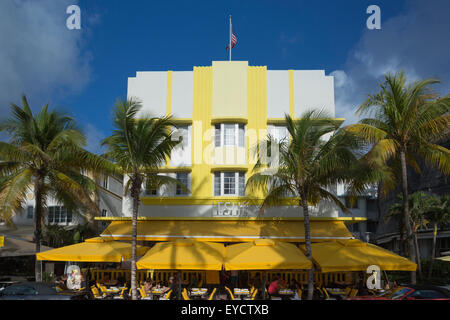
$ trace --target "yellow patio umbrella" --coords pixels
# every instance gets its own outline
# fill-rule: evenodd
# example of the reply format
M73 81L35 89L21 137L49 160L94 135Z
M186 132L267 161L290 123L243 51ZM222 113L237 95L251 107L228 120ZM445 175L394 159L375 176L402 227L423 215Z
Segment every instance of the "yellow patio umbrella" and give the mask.
M38 253L36 254L37 260L58 261L91 262L121 262L131 258L131 244L129 243L108 240L100 237L88 239L84 242ZM150 248L142 246L137 246L137 256L143 255Z
M220 243L204 242L187 239L179 239L169 242L161 242L154 245L137 263L137 269L176 270L221 270L222 268L225 251L224 245Z
M369 266L374 265L378 266L381 270L416 271L417 265L409 260L390 251L372 244L355 239L352 240L342 240L318 243L312 243L311 247L313 262L320 267L322 272L355 271L366 271ZM305 251L304 244L300 247Z
M224 266L226 270L258 270L281 269L312 269L312 264L298 247L292 244L283 242L278 242L268 239L259 239L251 242L244 243L227 246Z

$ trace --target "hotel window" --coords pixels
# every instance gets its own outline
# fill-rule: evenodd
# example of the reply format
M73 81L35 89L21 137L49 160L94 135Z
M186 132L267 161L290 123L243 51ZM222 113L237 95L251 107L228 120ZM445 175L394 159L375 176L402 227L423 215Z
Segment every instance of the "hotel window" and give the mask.
M67 224L72 222L72 212L64 207L60 206L51 206L49 207L48 208L48 223L51 224Z
M245 172L214 172L214 196L245 196Z
M32 206L28 206L27 209L27 219L33 219L34 215L34 207Z
M103 180L103 188L108 189L108 177L104 177Z
M148 196L156 196L158 195L157 188L150 188L152 189L147 189L145 190L145 194Z
M351 202L349 197L346 197L345 200L345 206L350 209L358 209L359 206L358 201L359 203L358 199L355 199L352 201Z
M188 190L189 188L189 184L188 173L177 173L176 175L176 179L182 183ZM182 187L177 184L176 187L176 195L188 195L189 193L185 191Z
M289 133L286 127L285 126L277 125L269 125L268 128L268 132L275 140L279 142L284 139L286 140L289 136Z
M245 143L245 126L242 124L216 124L215 127L215 147L230 146L235 146L244 147Z

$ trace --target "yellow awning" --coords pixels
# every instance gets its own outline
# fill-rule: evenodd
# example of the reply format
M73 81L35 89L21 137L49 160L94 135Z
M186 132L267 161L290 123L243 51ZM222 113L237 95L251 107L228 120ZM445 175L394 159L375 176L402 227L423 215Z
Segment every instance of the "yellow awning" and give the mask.
M279 241L292 242L304 242L304 223L300 220L218 220L207 219L202 220L168 220L138 221L137 228L137 239L149 241L166 241L170 240L188 238L206 241L229 242L245 242L265 238ZM336 239L353 239L352 234L348 230L343 221L324 220L322 221L311 221L311 239L315 242ZM113 221L100 236L117 240L131 240L131 221Z
M203 242L186 239L179 239L174 241L157 243L137 262L137 269L176 270L221 270L225 253L225 248L223 244L210 242Z
M226 247L226 252L224 266L226 270L257 270L280 269L312 269L312 263L306 257L300 249L293 244L282 242L277 242L267 239L261 239L246 243L230 245Z
M369 266L374 265L379 266L381 270L416 271L417 265L409 260L392 252L378 246L355 239L354 240L338 241L334 241L319 243L313 243L311 247L313 262L324 272L353 271L366 271ZM305 250L304 245L301 245L302 250Z
M54 249L36 254L37 260L60 261L94 262L120 262L131 258L131 244L122 242L108 240L97 236L96 238L88 239L85 242ZM149 247L137 246L137 256L140 256L146 253Z

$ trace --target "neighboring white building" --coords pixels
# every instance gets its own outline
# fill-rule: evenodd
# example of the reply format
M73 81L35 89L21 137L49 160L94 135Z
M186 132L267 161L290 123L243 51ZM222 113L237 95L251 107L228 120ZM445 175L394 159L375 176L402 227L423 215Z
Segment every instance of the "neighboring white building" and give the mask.
M122 181L119 180L113 177L102 177L98 183L99 185L99 190L98 197L95 198L99 208L99 216L104 217L118 217L122 216L122 202L123 190ZM52 225L57 225L71 227L87 222L84 216L78 212L73 212L69 211L62 205L57 203L55 199L51 198L47 200L47 211L45 214L45 224ZM13 223L18 227L30 226L34 226L34 213L35 205L34 194L31 189L27 194L27 201L24 207L24 209L14 215L12 219ZM105 228L107 224L100 222L100 229Z

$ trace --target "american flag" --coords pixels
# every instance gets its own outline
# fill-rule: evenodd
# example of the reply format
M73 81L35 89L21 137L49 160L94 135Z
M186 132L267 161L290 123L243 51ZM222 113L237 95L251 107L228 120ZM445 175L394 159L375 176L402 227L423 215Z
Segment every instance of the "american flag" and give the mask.
M237 38L235 34L234 28L232 28L231 43L231 48L234 48L237 43ZM230 49L230 45L229 44L226 48L226 50L229 50Z

